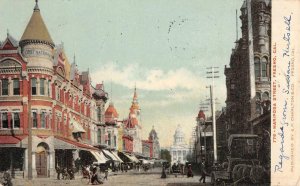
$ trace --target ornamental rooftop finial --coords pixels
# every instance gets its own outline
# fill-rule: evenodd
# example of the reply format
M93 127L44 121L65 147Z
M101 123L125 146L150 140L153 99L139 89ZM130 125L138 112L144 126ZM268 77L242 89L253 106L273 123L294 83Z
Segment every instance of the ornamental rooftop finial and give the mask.
M36 4L34 8L34 11L39 11L38 2L38 0L35 0Z

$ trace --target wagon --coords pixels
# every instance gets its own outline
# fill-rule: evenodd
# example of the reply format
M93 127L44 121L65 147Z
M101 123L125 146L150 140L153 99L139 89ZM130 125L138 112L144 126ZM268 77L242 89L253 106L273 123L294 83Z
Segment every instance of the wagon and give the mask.
M211 185L232 185L251 184L258 185L264 183L264 177L268 174L266 170L261 166L261 162L258 159L259 138L257 135L247 134L234 134L229 137L228 144L229 155L227 158L228 161L218 165L215 165L211 174Z

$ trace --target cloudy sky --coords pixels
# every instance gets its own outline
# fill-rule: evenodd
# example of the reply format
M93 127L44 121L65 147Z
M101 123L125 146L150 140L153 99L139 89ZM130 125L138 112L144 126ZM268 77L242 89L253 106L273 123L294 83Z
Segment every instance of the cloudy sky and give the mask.
M199 104L209 97L209 90L205 87L212 82L206 78L207 67L214 66L219 67L220 77L215 83L215 94L217 98L217 108L225 107L226 92L224 70L224 66L229 64L230 55L236 38L236 8L239 16L243 0L122 0L40 0L39 5L44 20L53 39L56 44L63 42L68 58L72 62L74 53L80 70L90 70L93 84L104 81L105 87L115 105L119 113L121 119L127 116L132 99L134 86L137 86L139 102L142 112L143 137L147 138L153 124L157 131L162 146L166 147L172 144L174 131L179 123L183 127L187 142L196 123L195 118L199 110ZM8 29L10 34L19 41L31 15L35 4L34 0L0 0L0 40L4 40Z

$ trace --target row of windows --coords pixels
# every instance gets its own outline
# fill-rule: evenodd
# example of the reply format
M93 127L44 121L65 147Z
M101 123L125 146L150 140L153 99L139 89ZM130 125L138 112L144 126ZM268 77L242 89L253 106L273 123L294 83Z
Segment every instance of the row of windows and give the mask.
M10 92L9 87L10 89L9 84L9 80L7 79L2 79L1 82L1 95L9 95L9 90ZM13 81L13 95L20 95L20 84L19 79L15 79L11 80Z
M107 145L110 146L112 145L112 139L113 141L114 147L116 147L116 145L117 139L115 135L113 136L113 140L111 134L112 133L108 133ZM97 134L97 141L100 145L102 141L101 139L102 133L101 129L98 129Z
M47 79L41 78L39 81L39 95L45 95L50 96L50 81L45 80ZM37 95L37 80L36 78L32 78L31 81L31 95ZM46 82L47 84L47 93L45 90Z
M255 75L256 79L258 77L266 77L268 76L267 59L268 58L264 57L260 60L259 58L255 57L254 59L255 71Z
M9 124L8 114L7 112L3 112L3 114L2 112L0 116L1 118L1 128L9 128L10 125L13 128L20 128L20 114L19 112L15 112L11 113L12 115L12 117Z
M50 81L46 81L46 79L41 78L39 84L40 84L39 91L39 95L46 95L50 96ZM2 79L1 82L1 95L9 95L10 88L10 84L8 79ZM13 84L13 95L20 95L20 80L16 78L12 80ZM32 78L31 81L31 94L33 95L37 95L37 80L36 78ZM47 82L47 95L45 88Z
M180 151L173 151L173 156L176 156L178 153L178 156L181 156L181 151L184 157L187 153L187 151L182 151L178 150Z

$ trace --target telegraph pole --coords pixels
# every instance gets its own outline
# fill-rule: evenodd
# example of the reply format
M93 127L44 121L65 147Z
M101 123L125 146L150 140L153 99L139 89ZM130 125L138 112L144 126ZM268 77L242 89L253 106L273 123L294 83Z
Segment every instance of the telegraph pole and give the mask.
M30 97L30 99L28 99L28 176L28 180L32 180L32 118L31 113L32 115L31 108L31 96L29 96L30 93L31 95L31 91L29 91L28 92L28 98ZM30 80L28 80L28 88L29 86ZM30 88L28 89L30 90Z
M218 67L208 67L207 70L208 70L207 73L208 74L207 78L211 78L212 80L212 85L209 86L210 90L210 94L211 110L212 114L213 132L213 138L214 156L214 163L216 163L218 162L217 153L217 147L216 130L216 125L215 108L214 90L214 80L215 78L219 78L218 73L220 72L216 69L218 69Z
M203 154L201 142L201 133L203 130L204 137L203 135L204 141L203 139L204 143L204 152L205 162L207 159L207 153L206 148L207 150L206 139L206 122L204 119L203 123L201 123L199 124L203 126L202 127L200 126L201 129L199 130L200 132L200 145L201 149L200 147L201 157ZM201 105L200 103L200 110L204 111L202 112L207 112L208 110L208 105L210 105L206 103L202 103ZM205 101L207 101L206 99Z

